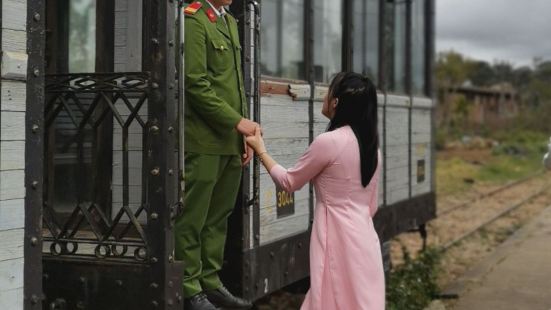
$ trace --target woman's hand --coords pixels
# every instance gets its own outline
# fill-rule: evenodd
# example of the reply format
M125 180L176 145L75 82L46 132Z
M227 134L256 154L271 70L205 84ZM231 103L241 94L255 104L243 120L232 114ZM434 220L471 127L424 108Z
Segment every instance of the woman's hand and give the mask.
M247 144L253 148L257 154L260 154L266 152L266 150L263 139L261 135L261 129L258 127L256 127L254 135L246 137L246 140Z
M261 163L263 164L267 171L271 171L271 170L277 163L271 157L267 152L264 143L262 136L261 129L257 127L253 136L246 137L246 141L249 146L252 147L259 157Z

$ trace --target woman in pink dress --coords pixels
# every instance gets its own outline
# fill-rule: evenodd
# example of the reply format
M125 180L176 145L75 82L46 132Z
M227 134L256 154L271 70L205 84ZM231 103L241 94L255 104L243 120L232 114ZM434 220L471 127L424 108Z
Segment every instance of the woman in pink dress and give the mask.
M315 188L316 204L310 247L310 267L311 285L301 309L306 310L383 310L385 306L385 297L384 274L379 240L372 219L377 210L378 184L381 161L378 146L377 119L377 99L376 88L370 80L356 73L347 72L338 74L332 81L321 112L331 120L327 132L318 136L293 168L286 169L275 162L267 152L259 128L254 136L247 137L247 141L257 154L274 181L288 192L296 191L312 180Z

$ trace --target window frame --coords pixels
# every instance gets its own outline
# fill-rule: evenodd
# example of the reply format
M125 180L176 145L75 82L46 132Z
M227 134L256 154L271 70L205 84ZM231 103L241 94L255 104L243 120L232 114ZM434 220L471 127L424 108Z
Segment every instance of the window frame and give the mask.
M386 4L400 1L406 4L406 22L405 37L406 47L404 53L405 61L405 82L403 95L433 97L433 71L434 48L435 0L426 0L424 4L424 81L424 92L413 95L412 90L412 6L412 0L379 0L378 40L377 85L378 89L385 93L391 93L386 81L388 74L386 66L387 58L394 56L385 54L386 45L385 26L386 21L393 12L388 11ZM264 84L270 86L270 82L287 82L297 84L308 84L312 86L327 85L327 83L314 81L314 44L316 39L314 35L314 0L304 0L304 50L305 81L265 75L261 75L261 80ZM343 0L342 54L341 71L353 71L353 21L352 16L355 2L364 0ZM271 93L268 87L263 87L262 93ZM281 89L276 92L281 94Z
M382 89L384 81L383 76L384 63L383 59L384 51L384 29L383 29L385 20L384 15L384 6L385 0L377 0L378 6L377 22L378 26L377 33L377 62L376 66L377 76L376 75L377 80L375 84L377 88ZM347 23L348 28L346 36L350 38L350 45L347 47L343 47L349 55L349 63L342 62L344 63L343 70L354 71L354 55L358 52L354 50L354 34L353 15L356 2L360 2L365 3L366 0L344 0L348 3L349 15L347 16L349 23ZM362 46L362 52L365 52L368 46L364 38L364 43ZM367 28L366 22L363 22L361 26L363 30L366 26Z
M270 82L286 82L298 84L308 84L308 69L307 46L309 43L307 39L306 29L308 24L307 20L308 14L308 4L309 0L304 0L303 21L303 51L304 71L304 75L297 79L283 77L260 73L260 79L266 84L270 84ZM279 38L284 32L280 32L278 36L278 43L285 40L283 38ZM270 92L268 88L263 88L262 90L269 94L279 94ZM278 59L278 64L282 60ZM278 58L281 58L281 55L278 55ZM260 1L260 5L262 5L262 1ZM276 85L278 83L273 83Z
M55 0L45 4L46 15L45 30L51 32L46 37L44 44L46 62L45 67L46 74L61 74L70 73L69 66L69 43L70 27L69 23L70 7L70 0ZM96 1L96 12L95 59L94 72L114 72L115 40L115 1ZM99 192L108 194L112 176L112 142L113 118L108 116L113 112L109 112L107 119L100 126L96 148L96 152L104 152L103 158L107 159L98 165L96 180ZM96 199L105 207L103 211L107 214L111 214L111 195L102 195ZM48 174L55 180L55 157L47 158L44 165ZM53 200L54 180L45 189L45 201ZM44 143L49 145L49 148L55 149L56 136L53 132L46 137Z

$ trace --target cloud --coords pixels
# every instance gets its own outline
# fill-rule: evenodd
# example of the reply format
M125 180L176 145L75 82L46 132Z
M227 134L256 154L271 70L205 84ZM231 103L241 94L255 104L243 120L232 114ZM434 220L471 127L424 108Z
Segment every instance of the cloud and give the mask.
M438 51L448 50L452 49L474 59L479 59L491 62L498 60L510 61L516 65L531 65L534 57L540 57L551 60L551 23L547 15L551 10L551 0L531 0L527 1L509 0L436 0L437 10L437 16L436 43Z

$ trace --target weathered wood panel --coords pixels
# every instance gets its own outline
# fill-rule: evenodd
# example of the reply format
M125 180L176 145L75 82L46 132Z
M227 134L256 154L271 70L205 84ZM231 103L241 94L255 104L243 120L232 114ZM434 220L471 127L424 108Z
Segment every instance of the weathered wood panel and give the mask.
M21 141L25 139L25 112L16 112L2 111L0 114L0 141Z
M18 259L23 257L23 245L24 229L14 229L10 230L0 231L0 262L8 260Z
M309 224L309 215L308 214L300 216L288 218L283 226L281 223L273 223L266 225L260 227L260 235L265 237L261 239L263 244L273 242L280 239L294 235L303 231L307 229Z
M314 104L314 137L316 137L321 134L325 132L329 123L329 119L326 118L321 112L323 104L323 102L317 101L315 101Z
M24 184L25 132L26 86L24 82L26 78L27 61L26 8L27 0L0 0L1 9L2 31L0 44L2 51L2 73L0 105L0 309L23 309L23 272L24 260L23 256L24 234L24 203L25 189Z
M24 161L25 143L24 141L0 141L1 160L0 165L0 170L20 170L24 169L25 165ZM0 196L0 200L2 199Z
M6 51L10 51L23 53L26 52L26 41L27 37L25 31L8 29L3 28L2 33L2 50Z
M271 95L261 97L261 117L265 141L267 149L276 161L286 168L292 167L308 147L309 139L309 131L308 101L295 101L290 96L282 95ZM276 186L263 168L260 180L260 243L264 244L304 231L308 229L309 207L309 191L307 185L295 193L295 211L293 215L277 219L276 198Z
M23 287L7 290L0 290L0 309L11 309L9 310L23 309L24 289Z
M392 204L405 199L409 199L409 163L408 142L409 144L408 131L408 111L407 106L398 107L403 101L401 98L393 97L391 102L387 97L386 118L386 166L386 190L387 204Z
M18 81L3 80L1 87L1 98L0 109L3 111L21 112L25 112L26 108L26 84Z
M386 191L387 204L392 204L409 198L409 117L409 108L410 102L409 98L400 96L387 95L385 103L386 107L386 118L385 122L386 130L386 154L385 158L386 162Z
M11 200L0 200L0 231L12 229L23 228L24 226L24 217L25 215L24 210L24 199L13 199Z
M6 171L0 171L0 194L1 200L8 200L24 198L25 193L24 182L24 170L8 170Z
M3 0L2 3L2 28L7 29L15 30L26 31L27 10L26 5L28 0Z
M2 51L1 73L1 77L4 79L24 81L26 79L27 69L27 62L28 56L26 53L22 52Z
M21 256L21 258L12 259L8 260L0 261L0 291L4 291L17 289L23 287L23 270L24 260ZM7 308L1 308L4 309L9 309Z
M23 309L23 287L15 289L11 289L13 290L0 291L0 309L14 309L12 310L19 309Z
M23 249L23 243L24 229L10 229L8 230L0 231L0 309L22 309L23 295L23 279L24 275L23 270L24 266Z
M307 197L304 199L299 199L295 198L295 212L293 215L277 218L277 206L273 205L267 208L262 208L260 211L260 225L264 226L276 223L286 226L286 222L290 220L291 218L296 217L304 216L309 214L308 199ZM297 231L302 231L306 230L307 226L305 227L299 227ZM261 241L265 244L266 239ZM308 195L308 192L305 193Z
M431 163L433 159L432 146L431 122L432 122L431 110L424 108L432 105L432 101L414 99L414 108L412 116L412 195L414 196L427 193L431 191L432 173L432 165ZM424 173L424 178L421 178L418 182L418 173Z

